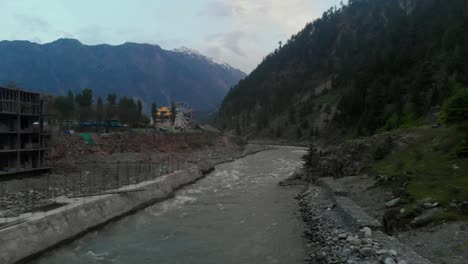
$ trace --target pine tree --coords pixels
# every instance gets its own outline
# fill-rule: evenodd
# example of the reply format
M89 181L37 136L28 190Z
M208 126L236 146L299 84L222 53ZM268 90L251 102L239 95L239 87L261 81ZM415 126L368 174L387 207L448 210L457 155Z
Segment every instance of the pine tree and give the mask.
M93 91L88 88L83 90L82 89L81 93L76 94L75 99L76 102L79 108L79 120L82 121L91 121L92 117L94 116L92 112L93 96Z
M175 125L175 118L176 120L177 111L176 104L173 102L172 101L171 108L171 121L172 125Z
M151 106L151 116L153 123L155 123L157 118L157 106L156 102L153 102Z
M101 96L99 96L97 100L96 109L96 121L100 123L104 120L104 118L105 114L103 101Z

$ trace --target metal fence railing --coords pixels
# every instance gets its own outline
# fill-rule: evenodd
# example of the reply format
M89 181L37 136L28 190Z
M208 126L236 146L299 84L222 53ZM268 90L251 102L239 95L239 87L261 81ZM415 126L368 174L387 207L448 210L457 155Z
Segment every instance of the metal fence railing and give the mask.
M86 168L77 172L64 175L47 173L40 176L16 179L0 182L0 218L11 217L15 217L25 213L32 213L45 210L56 202L57 197L64 196L72 198L77 197L99 195L111 190L116 190L122 187L156 179L161 176L180 170L187 168L190 164L181 160L173 159L167 159L157 162L132 162L94 163L80 164L80 168Z
M185 160L169 157L155 162L116 162L104 163L100 162L82 163L78 164L81 169L77 172L62 174L47 173L39 176L17 179L13 179L5 181L0 181L0 228L2 228L2 221L6 223L25 214L30 214L43 213L57 207L61 206L59 197L75 198L82 197L91 197L114 192L123 187L157 179L157 178L175 171L186 169L194 164ZM240 153L232 154L211 152L210 154L203 157L214 162L221 162L241 157Z

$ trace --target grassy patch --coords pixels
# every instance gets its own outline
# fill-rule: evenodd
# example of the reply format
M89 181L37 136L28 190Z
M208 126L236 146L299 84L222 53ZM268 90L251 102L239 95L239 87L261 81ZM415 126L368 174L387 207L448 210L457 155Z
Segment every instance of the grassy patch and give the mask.
M411 129L401 130L402 133L410 133L416 135L416 139L405 147L374 163L368 171L369 175L386 175L392 177L406 177L409 181L406 189L406 193L414 203L429 197L434 199L440 203L442 207L448 208L453 199L460 201L468 200L468 159L458 158L455 152L456 147L463 138L463 134L457 130L452 128L441 128L437 129L425 128L415 128ZM440 217L441 219L454 220L468 217L459 215L457 211L446 210Z
M132 128L132 132L139 133L144 133L145 132L145 128Z
M317 97L313 100L314 104L318 105L322 105L322 106L327 104L333 106L337 104L340 100L341 96L337 91L331 91L327 93L319 96Z
M460 252L467 252L468 250L468 243L463 243L465 244L462 244L456 247L455 249Z

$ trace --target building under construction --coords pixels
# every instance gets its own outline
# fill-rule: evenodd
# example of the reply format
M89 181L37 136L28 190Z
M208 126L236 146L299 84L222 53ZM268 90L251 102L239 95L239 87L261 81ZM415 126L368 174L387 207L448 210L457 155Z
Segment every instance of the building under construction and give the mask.
M47 128L46 123L47 118L44 112L45 105L44 100L39 93L29 92L23 90L0 87L0 176L10 175L15 176L35 173L49 169L49 161L50 149L49 147L50 133Z

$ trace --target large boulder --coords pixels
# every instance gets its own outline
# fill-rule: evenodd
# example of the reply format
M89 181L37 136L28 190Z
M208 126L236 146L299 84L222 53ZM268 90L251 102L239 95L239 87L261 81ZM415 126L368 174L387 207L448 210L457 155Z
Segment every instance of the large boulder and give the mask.
M415 227L420 227L425 226L431 223L435 218L437 214L438 213L442 210L438 208L433 208L435 209L431 209L425 212L419 216L415 217L411 223L412 226Z

